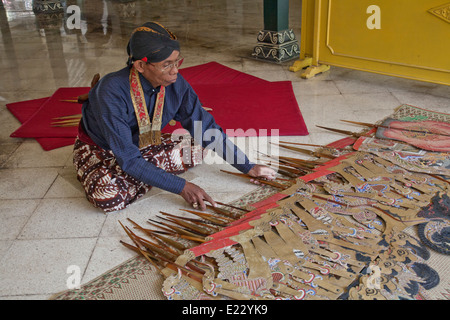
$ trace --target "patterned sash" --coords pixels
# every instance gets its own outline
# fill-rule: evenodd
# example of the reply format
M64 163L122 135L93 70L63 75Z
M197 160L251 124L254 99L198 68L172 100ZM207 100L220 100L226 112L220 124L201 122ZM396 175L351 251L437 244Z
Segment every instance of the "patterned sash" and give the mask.
M165 91L165 87L161 85L160 91L157 96L154 111L152 124L151 124L147 108L143 91L139 77L139 73L133 66L130 70L129 80L130 82L130 91L131 97L135 111L139 128L139 148L142 148L151 144L153 145L157 145L161 144L161 134L162 118L164 103Z

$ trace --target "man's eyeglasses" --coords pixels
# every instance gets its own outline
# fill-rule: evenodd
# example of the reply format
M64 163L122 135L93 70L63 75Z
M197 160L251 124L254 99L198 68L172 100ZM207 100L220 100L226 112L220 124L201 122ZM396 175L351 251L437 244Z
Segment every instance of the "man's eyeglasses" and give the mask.
M183 63L184 59L183 57L179 57L174 63L166 65L161 67L156 65L149 62L145 62L148 64L150 64L152 65L156 68L160 70L160 71L164 73L169 71L173 69L175 67L178 69L181 65Z

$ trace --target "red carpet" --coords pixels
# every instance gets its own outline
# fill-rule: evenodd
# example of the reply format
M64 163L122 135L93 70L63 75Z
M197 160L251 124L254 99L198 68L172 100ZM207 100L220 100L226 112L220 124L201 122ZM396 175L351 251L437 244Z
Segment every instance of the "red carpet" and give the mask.
M244 84L250 84L269 83L271 82L238 71L215 62L210 62L201 65L180 69L180 72L183 76L192 86L197 85L203 85L212 84L216 85L221 84L233 84L237 85Z
M55 138L58 137L76 137L77 133L77 127L52 127L51 124L54 118L73 115L81 113L81 104L61 101L62 100L72 99L82 94L89 92L89 87L79 87L77 88L60 88L40 106L39 110L32 115L24 124L11 134L11 137L36 138L49 137Z
M232 69L215 62L211 62L202 65L181 69L180 72L192 86L197 93L203 105L213 109L211 112L218 124L231 136L248 136L277 134L281 136L288 135L307 135L308 132L292 89L292 84L288 81L270 82ZM71 99L88 91L89 87L78 87L76 88L60 88L50 97L13 103L5 105L10 111L22 124L16 131L12 133L10 137L36 138L45 151L73 144L77 131L77 127L51 127L52 118L81 113L81 105L76 103L61 102L62 99ZM165 127L162 132L170 132L182 126L178 125ZM280 131L272 133L272 129Z
M23 124L28 120L32 119L33 116L50 97L25 101L13 103L7 105L8 110ZM46 151L74 144L75 137L55 138L36 138L36 141L40 144L42 148ZM14 132L11 136L12 137L16 136Z
M287 81L281 82L269 82L265 83L236 85L232 84L222 85L193 85L194 89L197 93L203 105L213 109L211 113L214 117L216 121L225 131L230 136L263 136L278 135L282 136L293 135L307 135L308 133L295 98L292 87L291 82ZM168 126L162 131L167 132L171 132L176 128L182 128L179 124L173 127ZM274 128L278 132L271 132Z

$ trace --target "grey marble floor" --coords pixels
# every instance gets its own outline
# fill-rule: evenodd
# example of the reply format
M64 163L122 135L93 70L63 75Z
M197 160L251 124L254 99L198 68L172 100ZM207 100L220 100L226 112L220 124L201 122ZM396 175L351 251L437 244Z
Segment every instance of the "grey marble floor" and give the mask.
M443 112L450 112L450 87L333 67L328 71L309 80L301 79L299 74L287 70L292 63L275 64L253 60L251 55L259 30L263 28L263 0L233 0L195 1L189 0L153 1L65 1L69 4L84 4L81 30L66 28L63 16L34 14L31 0L3 1L0 10L0 221L0 299L45 299L67 288L68 268L73 265L79 267L83 284L132 257L134 253L120 245L119 241L127 238L117 222L128 217L142 223L160 211L175 212L188 206L180 196L155 189L136 203L123 211L106 215L91 206L87 201L75 177L70 146L46 152L32 139L16 139L8 136L21 125L5 107L7 103L50 96L58 87L88 86L94 73L105 74L122 68L126 60L126 46L130 32L136 26L151 20L159 21L178 35L187 67L215 61L240 71L271 81L291 80L300 109L310 132L308 136L282 138L291 141L319 144L329 143L344 136L320 130L316 125L329 126L356 131L360 128L338 121L343 118L358 121L373 122L391 114L395 108L404 103ZM247 181L221 174L219 169L233 170L228 164L204 164L185 173L183 177L201 186L218 201L229 202L257 188ZM301 0L292 0L290 6L290 26L300 38ZM235 141L242 144L252 160L257 159L258 138L240 138Z

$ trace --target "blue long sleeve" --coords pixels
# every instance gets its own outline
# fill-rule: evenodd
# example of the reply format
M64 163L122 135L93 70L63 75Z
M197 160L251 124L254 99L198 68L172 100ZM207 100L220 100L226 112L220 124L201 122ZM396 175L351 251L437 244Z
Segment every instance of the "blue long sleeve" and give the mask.
M139 135L139 130L130 94L129 77L129 68L127 67L114 73L109 74L102 78L90 92L88 101L84 103L82 110L82 119L84 128L93 141L102 148L113 152L118 163L124 172L145 183L179 195L184 187L186 180L157 167L143 158L138 147ZM179 73L176 83L166 87L165 102L162 123L162 127L166 126L170 120L175 119L187 130L196 141L204 147L213 148L218 152L225 151L220 155L241 172L247 173L253 166L243 152L228 139L219 125L217 125L212 116L202 108L198 97L192 88ZM147 80L140 76L142 86L150 117L152 117L157 93L160 88L153 88ZM213 142L202 138L211 133L217 139Z

